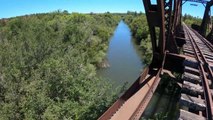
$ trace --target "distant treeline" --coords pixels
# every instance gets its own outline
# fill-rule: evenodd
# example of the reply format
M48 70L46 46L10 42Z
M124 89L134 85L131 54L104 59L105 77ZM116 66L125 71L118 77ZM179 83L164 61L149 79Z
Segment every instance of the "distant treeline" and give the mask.
M188 14L184 14L182 17L183 22L188 25L191 26L194 24L195 25L200 26L202 22L202 19L197 17L194 17Z

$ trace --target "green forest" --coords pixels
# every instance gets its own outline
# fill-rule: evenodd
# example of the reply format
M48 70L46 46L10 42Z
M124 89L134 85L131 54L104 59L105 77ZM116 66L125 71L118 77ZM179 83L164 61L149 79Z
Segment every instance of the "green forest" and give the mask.
M0 29L0 112L0 119L15 119L19 120L26 119L47 119L51 120L66 119L97 119L106 109L116 97L117 93L112 89L111 85L102 79L96 76L96 65L102 60L106 53L108 47L109 39L118 23L120 19L119 16L112 15L108 13L104 14L92 14L88 15L75 13L71 14L64 12L53 12L55 13L42 14L38 14L27 16L13 18L5 20L1 20Z
M182 21L188 25L190 26L195 25L196 25L200 26L202 22L202 19L197 17L194 17L188 14L184 14L182 17Z
M92 13L88 14L84 14L74 13L70 14L66 11L59 11L50 13L29 15L0 20L0 115L0 119L5 120L13 120L34 119L38 120L43 119L51 120L68 119L92 120L98 118L116 99L121 92L121 90L117 88L113 88L111 84L107 82L104 78L97 77L96 72L99 63L105 58L110 38L119 22L122 19L128 24L132 32L132 36L140 47L144 54L143 56L144 63L149 64L152 56L150 37L145 14L141 13L129 12L126 14L109 14L111 13L97 14ZM184 19L188 25L193 23L190 17L184 16ZM199 23L199 20L194 22Z

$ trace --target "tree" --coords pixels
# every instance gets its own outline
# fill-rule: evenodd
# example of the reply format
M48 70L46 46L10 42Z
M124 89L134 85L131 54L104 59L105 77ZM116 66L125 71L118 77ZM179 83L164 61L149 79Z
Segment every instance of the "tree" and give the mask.
M5 25L1 26L0 31L1 36L0 43L0 115L1 113L0 119L83 119L97 119L113 101L117 93L113 91L111 85L103 80L103 78L96 77L96 66L105 56L110 37L119 20L119 16L108 14L79 14L77 13L69 14L59 11L57 12L31 15L23 17L18 17L8 20Z

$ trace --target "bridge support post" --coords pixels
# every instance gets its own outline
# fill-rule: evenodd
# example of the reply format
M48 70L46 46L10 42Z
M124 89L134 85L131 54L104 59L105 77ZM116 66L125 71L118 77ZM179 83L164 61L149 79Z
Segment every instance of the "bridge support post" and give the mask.
M160 68L162 64L161 64L165 55L165 51L168 50L168 51L173 53L177 53L177 46L173 35L175 31L175 27L177 22L181 22L180 21L175 19L180 15L179 7L180 8L181 7L180 0L175 0L175 9L172 8L174 8L173 4L173 0L157 0L157 3L153 4L152 5L151 0L143 0L145 10L147 18L149 29L151 37L152 46L153 52L153 57L151 66ZM174 11L174 13L171 12ZM174 14L175 12L175 16Z
M210 21L210 17L211 17L209 13L210 13L210 9L213 4L213 1L212 0L208 2L207 2L204 14L203 19L201 24L200 33L202 36L206 37L207 27L207 26Z
M165 23L164 12L164 1L162 0L157 0L157 4L153 4L152 5L151 0L143 0L144 6L146 13L149 29L151 37L152 46L153 54L153 58L152 65L154 66L161 65L158 63L162 61L164 56L165 56L164 51L165 53L165 39L166 41L165 34L165 28L164 21ZM156 33L158 33L159 32L158 36Z

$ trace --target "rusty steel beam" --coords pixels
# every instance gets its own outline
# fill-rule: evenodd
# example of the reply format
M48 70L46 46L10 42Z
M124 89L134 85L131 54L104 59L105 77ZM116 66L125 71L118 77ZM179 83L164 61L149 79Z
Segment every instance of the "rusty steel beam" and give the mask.
M149 72L149 67L145 68L145 69L141 75L132 85L117 101L97 120L105 120L110 119L123 104L134 94L140 89L141 85L143 82L143 81L148 74Z
M174 29L178 27L180 24L181 26L181 18L182 14L181 16L182 11L181 13L182 9L182 0L174 0L174 7L173 16L174 14L173 18L174 16L173 21L173 27Z
M151 65L146 69L145 69L143 73L131 87L113 104L99 119L99 120L103 120L110 119L115 116L116 119L119 115L115 115L118 114L122 114L118 112L123 110L123 106L128 104L135 96L134 95L140 90L150 81L151 81L151 85L148 89L144 91L144 98L139 101L141 101L135 110L130 112L133 112L130 118L139 119L149 102L152 96L160 81L160 76L162 72L165 61L166 55L165 48L166 50L166 39L170 40L169 39L168 35L169 36L171 32L171 28L172 26L171 22L174 22L171 20L172 16L172 0L167 1L157 0L157 5L152 5L150 0L143 0L147 18L149 28L151 36L153 53L153 59ZM158 35L155 33L159 32L159 34ZM132 113L127 113L130 114Z
M206 38L207 38L209 42L211 42L212 45L213 43L213 28L210 33L208 34ZM211 26L213 27L213 25Z
M165 51L166 37L166 33L164 22L165 24L165 19L164 14L165 16L164 5L164 0L157 0L157 4L151 4L151 0L143 0L145 10L148 23L150 33L151 37L152 46L153 54L152 66L156 66L161 67L157 65L162 62L164 55L165 57ZM157 29L159 30L159 34L157 36Z
M209 1L206 0L184 0L182 1L189 2L193 2L205 4Z
M157 87L160 82L160 78L161 80L160 76L163 69L161 67L158 71L154 81L154 84L151 85L149 90L146 94L145 98L141 101L139 105L132 115L130 119L133 120L139 120L141 117L143 113L148 105L149 102L154 94L155 91Z
M210 21L210 17L211 17L209 13L210 13L210 9L213 4L213 0L212 0L208 2L207 3L205 9L204 15L203 18L200 29L200 34L205 37L206 37L207 26Z
M149 29L151 37L152 47L153 53L153 57L151 66L158 67L163 67L158 65L163 62L162 61L165 54L164 54L166 50L172 53L178 53L177 44L175 39L174 34L176 34L177 28L176 30L177 25L180 25L181 21L180 23L181 5L182 1L178 0L157 0L157 3L152 5L150 0L143 0L145 10L147 18ZM157 29L159 30L159 34L155 34L157 33Z
M196 42L190 39L193 47L186 50L187 54L185 55L178 55L178 47L182 47L183 45L189 43L182 31L181 23L182 5L182 0L156 0L157 4L152 4L151 0L141 0L143 1L150 33L152 45L153 57L152 61L149 67L145 69L141 75L127 91L98 119L101 120L114 119L118 120L123 119L134 119L139 120L142 114L145 110L152 96L160 81L160 77L164 72L162 71L167 71L170 73L174 72L183 73L184 71L184 65L189 63L184 63L185 61L194 62L193 66L199 67L201 74L203 87L205 91L205 95L207 107L206 114L207 112L207 118L210 120L213 114L213 104L210 95L207 76L206 75L206 71L210 75L212 80L212 70L209 65L206 59ZM209 49L213 49L211 45L207 41L203 41ZM213 4L213 0L207 3L209 5ZM136 103L133 108L132 103ZM208 10L208 6L206 9Z
M172 24L173 28L176 28L177 27L177 23L178 19L177 21L178 17L178 12L180 8L178 4L178 2L181 2L178 0L174 0L174 4L173 17L173 26Z
M174 35L176 31L176 28L174 26L174 20L175 22L174 17L175 19L174 15L173 15L176 9L174 7L176 6L173 6L173 1L175 5L176 3L177 5L176 1L177 2L176 0L165 0L164 3L165 7L164 5L165 16L164 14L165 18L165 28L166 32L165 30L166 34L165 32L166 38L166 50L167 50L172 53L178 53L177 45L175 39Z
M144 70L144 71L134 84L113 104L98 120L102 120L115 119L114 117L116 114L120 114L118 115L117 116L117 120L118 118L119 120L123 119L118 117L118 116L123 117L125 114L118 113L119 110L123 109L122 107L130 100L132 100L138 92L139 90L143 89L144 85L149 86L149 89L145 90L143 94L144 94L144 98L138 101L141 101L139 105L135 110L130 112L132 112L132 114L127 112L126 114L130 114L129 117L133 117L135 118L139 116L140 118L140 115L138 115L142 112L140 111L144 111L153 94L154 93L150 93L150 91L155 91L155 90L158 85L160 78L161 69L157 70L150 69L149 67ZM149 83L152 79L153 81L153 82L150 87L149 84ZM125 111L128 111L126 108ZM129 118L124 118L127 119ZM133 102L132 104L134 104Z

